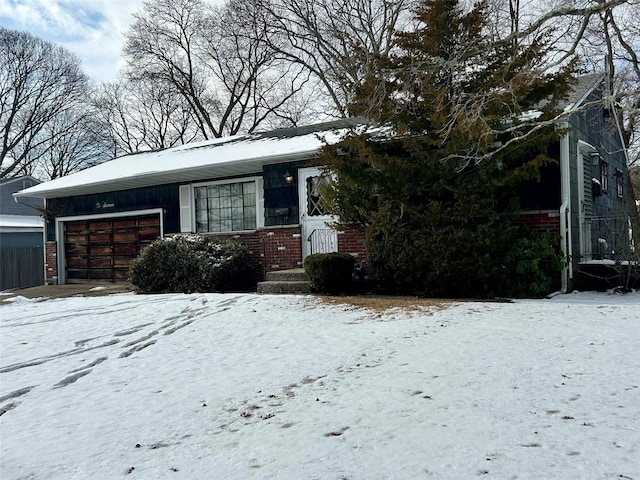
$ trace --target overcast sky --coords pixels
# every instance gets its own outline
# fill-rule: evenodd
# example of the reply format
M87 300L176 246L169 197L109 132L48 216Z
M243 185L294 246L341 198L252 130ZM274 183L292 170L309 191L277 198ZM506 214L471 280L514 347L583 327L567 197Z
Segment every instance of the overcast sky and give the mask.
M8 28L26 31L44 40L61 45L78 55L82 62L83 69L94 81L107 81L115 79L120 63L120 52L123 41L123 35L133 20L132 14L142 6L143 0L0 0L0 25Z

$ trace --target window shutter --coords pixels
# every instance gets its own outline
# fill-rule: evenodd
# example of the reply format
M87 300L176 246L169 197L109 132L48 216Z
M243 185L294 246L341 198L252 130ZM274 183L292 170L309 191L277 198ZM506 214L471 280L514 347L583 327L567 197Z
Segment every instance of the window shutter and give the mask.
M257 211L257 228L263 228L265 225L265 220L264 197L264 181L263 177L259 177L256 182L256 189Z
M184 185L179 187L179 194L180 216L180 232L185 233L192 233L191 196L191 192L192 190L190 185Z

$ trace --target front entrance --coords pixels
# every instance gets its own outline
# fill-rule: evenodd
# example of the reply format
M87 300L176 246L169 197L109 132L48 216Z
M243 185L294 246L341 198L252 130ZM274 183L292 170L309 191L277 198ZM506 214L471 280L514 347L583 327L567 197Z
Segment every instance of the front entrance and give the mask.
M326 224L334 220L332 216L328 215L323 206L319 191L320 185L327 184L328 180L317 167L300 168L298 173L299 197L299 206L302 238L302 253L303 261L309 254L338 252L337 232Z

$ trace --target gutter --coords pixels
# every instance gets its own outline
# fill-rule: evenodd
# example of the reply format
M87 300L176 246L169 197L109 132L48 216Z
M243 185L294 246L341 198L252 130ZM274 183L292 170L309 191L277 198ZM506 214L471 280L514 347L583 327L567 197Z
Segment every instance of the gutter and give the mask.
M121 157L72 174L68 176L61 177L12 194L17 203L19 197L29 197L46 199L67 196L75 196L120 191L135 188L141 188L169 183L191 183L195 181L202 180L203 176L207 178L215 178L216 174L210 174L226 167L254 165L260 169L264 166L283 162L305 161L309 159L318 152L321 147L315 147L311 149L286 153L278 153L264 157L258 156L215 163L205 163L185 168L180 166L165 170L149 170L122 177L110 177L104 180L89 182L74 183L60 187L46 187L51 183L61 180L66 183L69 177L80 174L86 176L88 171L128 157ZM248 171L219 176L221 178L230 178L239 177L255 173L250 166ZM176 176L176 180L172 182L164 179ZM129 184L134 181L134 185Z
M557 126L560 128L566 130L560 141L560 163L561 185L561 194L562 202L560 208L561 252L566 263L561 272L561 293L569 293L569 280L573 278L573 274L571 226L571 200L570 177L569 128L568 122L564 121Z

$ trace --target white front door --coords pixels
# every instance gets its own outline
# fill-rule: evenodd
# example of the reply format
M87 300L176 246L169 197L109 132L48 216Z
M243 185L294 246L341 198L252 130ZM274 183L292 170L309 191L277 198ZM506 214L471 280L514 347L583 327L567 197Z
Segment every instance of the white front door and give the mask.
M327 179L317 167L300 168L298 174L299 196L299 205L302 239L302 251L303 259L313 253L326 253L338 251L337 232L326 224L333 221L333 217L327 214L322 205L318 187L327 183Z

